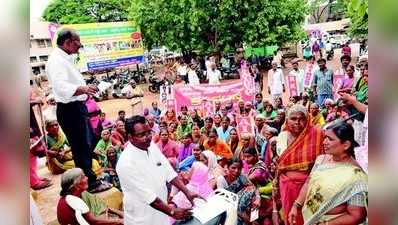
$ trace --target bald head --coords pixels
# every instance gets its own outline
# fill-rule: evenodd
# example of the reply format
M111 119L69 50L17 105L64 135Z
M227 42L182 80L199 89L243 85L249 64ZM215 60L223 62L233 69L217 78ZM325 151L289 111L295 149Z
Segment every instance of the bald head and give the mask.
M76 31L72 29L66 28L67 29L62 29L62 30L58 32L58 34L56 42L58 47L62 49L68 54L74 54L78 52L78 51L82 46L80 42L80 38Z

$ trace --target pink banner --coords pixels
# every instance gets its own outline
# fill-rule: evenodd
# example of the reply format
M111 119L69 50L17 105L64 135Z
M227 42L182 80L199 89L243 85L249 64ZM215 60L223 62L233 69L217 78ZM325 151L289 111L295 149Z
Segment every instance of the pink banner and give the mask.
M201 115L205 117L209 116L213 116L215 110L215 106L213 101L209 100L209 102L207 99L203 99L201 105Z
M254 135L254 131L253 120L251 117L238 117L236 118L237 128L237 132L240 137L245 134L249 134L253 136Z
M296 76L288 75L287 77L288 81L288 85L290 97L295 96L299 96L298 91Z
M336 91L339 86L341 86L342 83L345 77L345 75L343 74L334 74L333 77L333 87L334 99L340 98L339 97L339 96Z
M168 99L166 103L166 108L167 110L172 109L176 111L177 111L176 108L176 106L175 99Z
M311 85L313 77L313 66L314 68L313 64L309 63L306 64L304 79L304 87L307 88L311 87Z
M202 106L202 110L212 110L211 112L207 112L208 115L214 111L214 107L213 103L218 99L222 104L228 100L232 100L235 105L241 98L245 101L252 101L254 97L254 89L249 89L242 80L237 80L235 81L223 82L222 84L214 85L204 84L192 86L188 85L180 85L174 87L174 96L176 103L177 111L179 111L181 106L187 106L190 108L198 106ZM207 103L205 104L205 108L203 108L203 99L206 99Z

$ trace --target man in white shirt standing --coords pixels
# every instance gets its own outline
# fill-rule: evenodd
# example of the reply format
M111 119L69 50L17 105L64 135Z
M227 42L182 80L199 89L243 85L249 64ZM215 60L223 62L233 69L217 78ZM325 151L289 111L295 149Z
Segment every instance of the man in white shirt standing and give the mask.
M168 216L172 217L177 220L184 220L189 218L192 214L191 209L173 208L167 204L167 198L168 190L166 184L169 183L173 185L183 192L193 205L193 198L200 198L197 194L190 192L181 181L167 159L156 145L152 141L152 132L149 124L145 117L136 115L126 121L126 131L129 137L129 141L121 155L116 166L116 171L118 175L123 193L124 217L124 225L166 225L170 224Z
M186 63L182 60L181 61L181 62L179 66L177 68L177 75L180 75L185 82L186 83L188 83L188 68Z
M199 79L195 70L195 65L193 64L191 64L189 69L188 72L188 83L191 85L199 85L200 83Z
M216 64L214 63L211 64L211 69L207 74L207 78L209 82L209 84L220 84L221 74L221 72L217 69L216 68Z
M292 63L293 71L292 69L289 73L289 75L294 76L296 77L296 81L298 90L298 94L301 95L304 91L304 70L299 68L298 60L296 59L292 61Z
M273 61L272 64L272 69L268 71L268 78L267 76L268 82L267 81L268 87L268 93L271 94L273 101L277 98L282 97L283 92L285 92L285 84L284 77L282 69L279 69L278 66L277 62Z
M79 36L74 30L68 29L64 29L59 32L56 42L57 46L50 55L47 65L47 73L50 85L52 86L54 97L57 104L56 114L58 121L68 140L71 145L72 152L75 165L83 170L88 179L90 192L95 192L102 191L110 187L109 186L96 180L96 175L92 169L92 153L95 147L93 131L89 124L88 113L85 103L89 95L94 95L99 89L94 85L86 85L85 81L73 61L72 54L76 54L82 46L80 42Z

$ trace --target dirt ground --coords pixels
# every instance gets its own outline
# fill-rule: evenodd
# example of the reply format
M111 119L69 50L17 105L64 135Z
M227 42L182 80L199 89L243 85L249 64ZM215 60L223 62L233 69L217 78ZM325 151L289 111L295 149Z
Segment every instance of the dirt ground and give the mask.
M60 186L60 175L55 176L51 174L48 170L44 165L44 160L42 159L40 160L41 168L39 171L39 175L46 177L51 178L53 182L52 186L43 190L36 191L37 195L37 204L43 219L44 224L48 224L51 222L56 220L56 208L59 196ZM113 99L105 101L99 102L100 108L107 114L107 118L111 120L115 119L119 110L125 110L128 118L132 114L130 105L130 101L126 99ZM139 86L145 91L144 100L144 108L150 108L152 101L159 101L159 95L148 92L148 84L143 84ZM340 67L339 57L340 59L340 50L335 50L335 56L333 61L328 61L327 64L328 68L335 70ZM270 97L269 96L266 90L267 85L266 80L267 74L265 71L264 76L264 82L263 95L265 99ZM287 68L284 69L285 77L291 69L290 63L287 63ZM287 91L284 95L284 101L288 101ZM300 67L303 68L304 64L303 62L300 62Z

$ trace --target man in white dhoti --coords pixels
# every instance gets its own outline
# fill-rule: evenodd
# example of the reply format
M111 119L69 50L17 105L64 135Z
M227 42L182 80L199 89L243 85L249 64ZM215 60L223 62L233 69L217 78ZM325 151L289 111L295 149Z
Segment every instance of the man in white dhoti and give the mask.
M282 69L277 68L278 66L277 62L273 61L272 64L272 69L268 71L268 75L267 80L268 78L267 86L268 84L268 93L271 94L273 101L277 98L282 97L283 92L285 92L285 86L284 75Z

